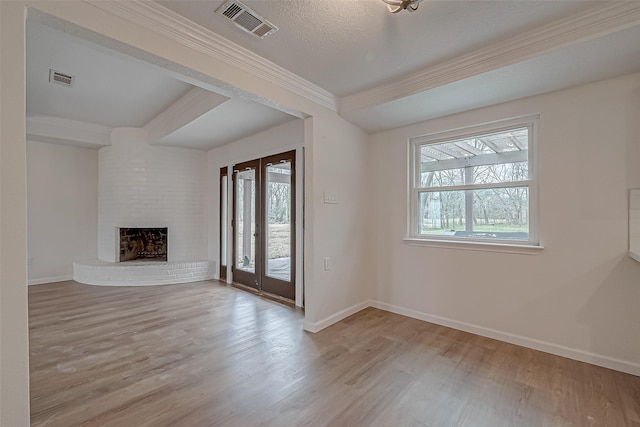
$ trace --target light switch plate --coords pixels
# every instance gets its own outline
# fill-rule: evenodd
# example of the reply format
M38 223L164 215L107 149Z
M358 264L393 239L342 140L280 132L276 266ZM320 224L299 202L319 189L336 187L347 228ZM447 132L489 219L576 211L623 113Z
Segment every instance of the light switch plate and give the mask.
M328 192L324 192L324 203L327 204L336 204L338 203L337 199L337 195L336 193Z

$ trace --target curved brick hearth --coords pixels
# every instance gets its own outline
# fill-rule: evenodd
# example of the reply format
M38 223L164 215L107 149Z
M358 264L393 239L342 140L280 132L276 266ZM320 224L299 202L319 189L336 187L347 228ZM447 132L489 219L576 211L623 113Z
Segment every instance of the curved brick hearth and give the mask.
M118 263L107 262L98 260L74 262L74 280L81 283L92 285L115 286L139 286L162 285L192 282L213 279L215 267L213 261L152 262L148 261L133 261Z

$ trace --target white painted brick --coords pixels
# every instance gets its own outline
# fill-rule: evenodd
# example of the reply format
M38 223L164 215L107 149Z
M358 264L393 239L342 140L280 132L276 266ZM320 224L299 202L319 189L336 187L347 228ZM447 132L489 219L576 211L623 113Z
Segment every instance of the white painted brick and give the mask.
M207 173L207 160L201 151L148 145L144 130L123 128L112 131L111 146L101 148L99 153L98 210L98 258L106 263L98 261L95 265L74 263L74 275L86 283L120 285L161 284L202 280L213 277L214 266L209 261L187 262L183 260L201 260L207 257L206 187ZM117 241L116 227L168 227L168 263L151 263L122 266L115 264ZM193 266L206 268L196 271L187 270ZM191 271L191 276L178 276Z
M98 259L116 262L116 227L168 227L169 260L202 259L207 255L206 199L205 195L207 174L206 156L195 150L155 146L146 143L146 134L138 129L115 129L112 135L112 145L99 150L99 174Z
M96 285L123 286L140 286L184 283L209 279L213 278L214 265L213 261L200 261L186 264L190 265L203 263L207 266L196 272L189 272L178 267L185 262L158 262L140 263L130 262L124 266L120 263L113 263L95 260L86 262L74 262L74 279L79 282Z

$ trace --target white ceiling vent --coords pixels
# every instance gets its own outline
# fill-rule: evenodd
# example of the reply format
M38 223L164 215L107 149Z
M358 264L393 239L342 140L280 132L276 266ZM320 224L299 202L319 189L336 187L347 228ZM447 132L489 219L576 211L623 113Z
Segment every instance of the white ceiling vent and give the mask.
M263 39L276 32L278 28L240 2L236 1L228 1L217 10L217 13L222 15L232 20L236 26L257 37Z
M64 86L68 87L72 87L74 79L74 76L59 72L53 69L50 69L49 78L49 82L53 83L57 83Z

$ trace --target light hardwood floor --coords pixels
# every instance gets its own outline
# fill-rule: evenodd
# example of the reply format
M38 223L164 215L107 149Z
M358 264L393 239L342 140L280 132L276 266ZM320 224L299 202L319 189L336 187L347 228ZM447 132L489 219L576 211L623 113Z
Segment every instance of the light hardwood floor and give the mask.
M370 308L364 310L314 335L302 331L303 314L298 310L213 281L200 283L152 287L93 287L70 282L29 287L31 399L32 426L334 426L640 426L640 378Z

